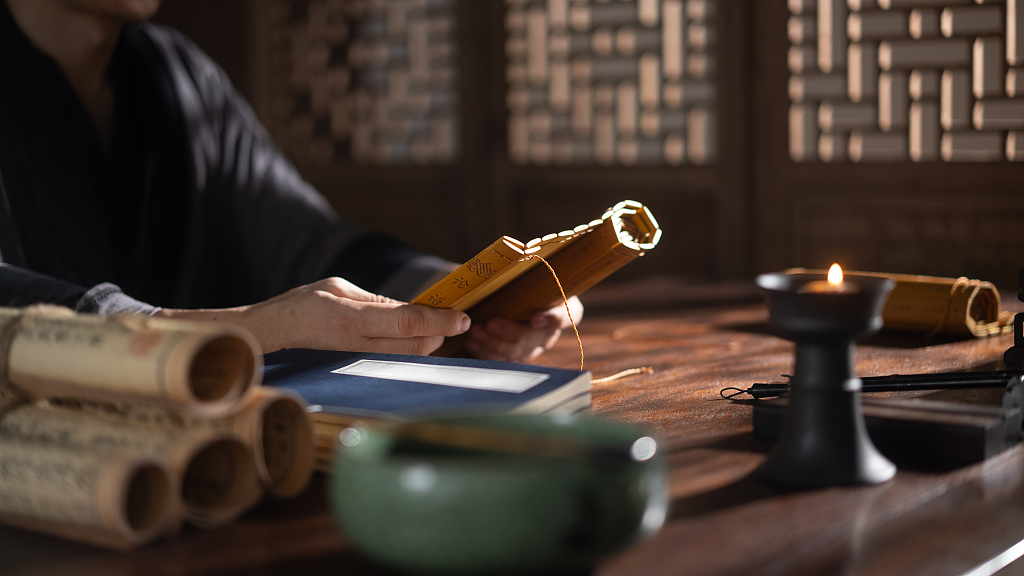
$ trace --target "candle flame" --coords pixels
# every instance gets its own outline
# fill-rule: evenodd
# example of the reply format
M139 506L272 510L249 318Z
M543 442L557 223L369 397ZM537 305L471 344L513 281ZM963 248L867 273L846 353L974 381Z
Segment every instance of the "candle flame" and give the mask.
M842 284L843 280L843 271L838 263L834 263L830 268L828 272L828 283L833 286L838 286Z

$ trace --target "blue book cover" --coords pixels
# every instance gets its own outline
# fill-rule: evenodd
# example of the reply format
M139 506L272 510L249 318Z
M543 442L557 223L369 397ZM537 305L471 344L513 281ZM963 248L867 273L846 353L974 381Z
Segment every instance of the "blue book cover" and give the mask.
M589 405L590 372L512 363L473 359L292 349L287 349L265 355L264 384L289 389L301 395L309 404L322 406L323 411L330 413L404 417L419 414L487 411L492 412L542 413L564 405L570 412Z

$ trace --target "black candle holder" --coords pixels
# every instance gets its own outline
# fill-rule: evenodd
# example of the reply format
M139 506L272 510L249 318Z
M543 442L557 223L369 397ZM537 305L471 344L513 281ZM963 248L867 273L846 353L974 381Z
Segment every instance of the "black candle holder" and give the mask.
M813 281L819 286L827 280L824 274L775 274L758 275L757 283L768 299L771 325L778 335L796 343L795 366L790 386L790 405L781 434L767 459L755 473L768 482L790 487L805 488L884 482L895 474L896 466L878 452L867 434L861 408L861 382L853 370L854 341L876 333L882 326L881 310L896 281L891 279L861 276L847 276L840 291L800 291Z
M1019 313L1014 316L1013 328L1014 332L1014 345L1004 353L1004 361L1007 370L1024 371L1024 313ZM1022 269L1018 276L1018 282L1022 290L1024 290L1024 269ZM1024 301L1024 291L1017 294L1019 300Z

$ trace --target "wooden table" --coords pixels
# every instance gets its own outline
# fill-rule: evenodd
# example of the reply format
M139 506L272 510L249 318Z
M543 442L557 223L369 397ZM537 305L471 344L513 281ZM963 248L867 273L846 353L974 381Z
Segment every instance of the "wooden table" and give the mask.
M621 575L786 574L956 575L969 573L1024 540L1024 447L1017 446L985 462L944 473L900 470L894 480L877 486L835 488L789 493L764 486L748 476L764 458L767 447L752 438L750 408L720 399L720 388L773 379L791 369L793 345L767 334L767 313L749 284L686 287L652 282L594 292L588 303L588 317L581 327L587 365L597 378L640 365L654 367L654 372L594 386L594 412L603 417L645 425L664 438L671 465L672 510L664 529L652 539L607 559L595 572L603 576ZM229 527L210 531L187 530L176 538L124 555L0 526L0 574L6 576L53 575L256 575L381 574L387 571L355 552L333 525L323 498L324 479L319 476L299 499L267 503ZM857 368L860 375L960 370L992 366L1013 342L1009 335L987 339L952 341L886 338L858 347ZM563 338L542 362L566 368L579 363L575 338ZM1003 307L1021 311L1020 303L1007 298ZM648 289L642 299L632 297L642 288Z

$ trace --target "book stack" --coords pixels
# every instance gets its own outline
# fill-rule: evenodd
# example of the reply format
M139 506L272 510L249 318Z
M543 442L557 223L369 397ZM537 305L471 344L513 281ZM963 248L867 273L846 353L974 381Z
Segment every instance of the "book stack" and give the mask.
M312 472L312 429L301 399L281 390L261 387L261 355L253 337L238 327L127 316L101 317L75 314L65 308L43 306L0 310L0 522L124 551L176 531L183 521L204 529L227 524L261 500L265 493L287 497L301 492Z

